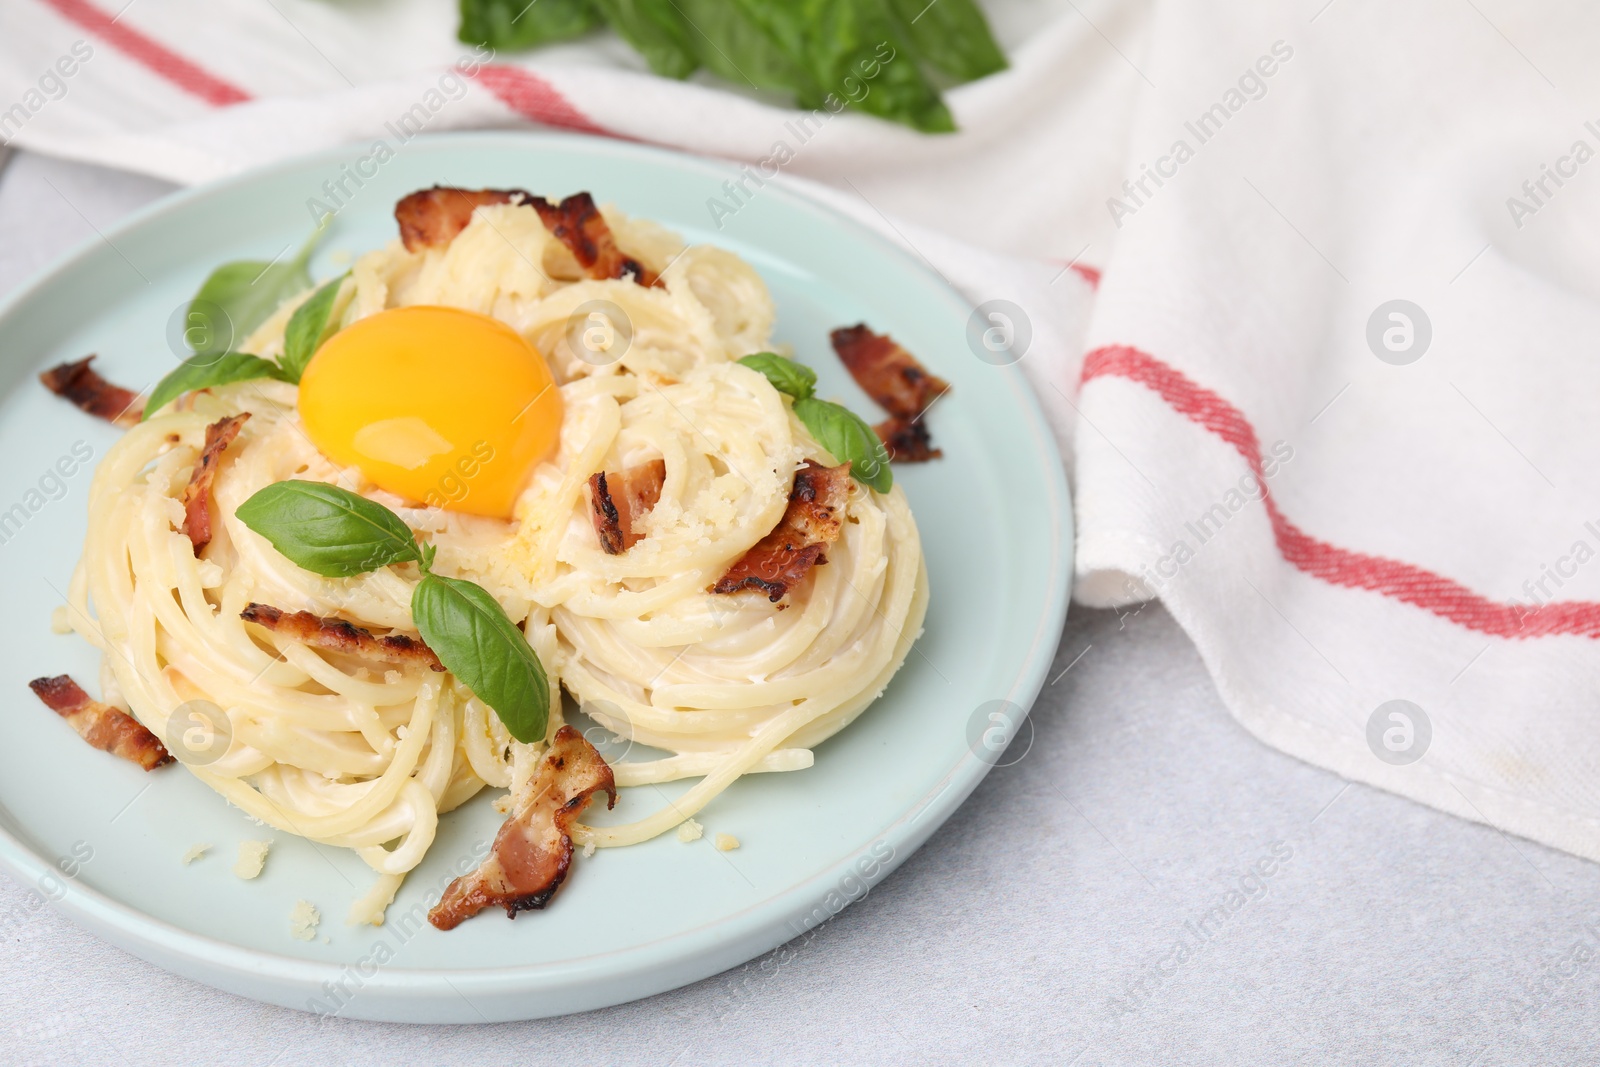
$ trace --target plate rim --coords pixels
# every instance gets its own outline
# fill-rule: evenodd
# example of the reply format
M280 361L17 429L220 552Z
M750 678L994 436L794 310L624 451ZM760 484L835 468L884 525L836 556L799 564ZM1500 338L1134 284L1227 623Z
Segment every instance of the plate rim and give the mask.
M691 929L577 959L489 968L382 967L359 986L371 999L428 996L456 982L474 988L489 984L497 994L611 975L619 981L675 968L683 971L665 984L583 999L582 1005L545 1012L534 1006L503 1019L529 1019L629 1002L685 985L726 969L704 970L695 964L735 955L743 962L803 934L784 920L825 897L870 845L854 851L810 877ZM258 985L264 981L316 995L325 981L338 980L352 964L313 961L233 944L168 923L70 878L64 897L49 902L54 909L105 940L159 967L214 987L302 1011L311 1009L274 996ZM1029 713L1044 681L1068 613L1075 524L1063 459L1040 403L1017 364L998 367L1047 471L1043 495L1050 520L1046 602L1021 665L1004 697ZM343 162L356 144L346 144L286 158L213 181L180 188L132 212L57 257L0 302L0 327L54 280L125 233L185 209L192 202L309 165ZM482 146L487 148L559 146L605 156L643 158L654 165L701 171L721 179L740 175L735 164L636 142L541 130L426 132L407 144L433 151ZM907 859L956 811L993 767L968 751L926 793L912 801L874 840L889 843L894 854L871 884L875 885ZM820 215L853 229L947 297L969 307L972 302L915 254L876 228L812 197L801 184L780 177L770 183L792 207ZM0 822L0 866L26 889L35 885L56 867ZM207 975L221 973L259 987L252 993L215 982ZM339 1009L345 1018L391 1018L388 1014ZM712 929L726 931L726 937L695 946ZM630 966L617 969L614 959L641 956ZM769 947L748 952L756 939ZM370 998L358 995L346 1008Z

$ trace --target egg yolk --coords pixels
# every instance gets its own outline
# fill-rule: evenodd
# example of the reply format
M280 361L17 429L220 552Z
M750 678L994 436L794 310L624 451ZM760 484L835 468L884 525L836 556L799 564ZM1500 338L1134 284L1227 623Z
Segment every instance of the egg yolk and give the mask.
M316 353L302 375L297 405L308 436L322 452L340 464L358 467L371 482L392 493L420 503L478 515L508 518L533 468L557 446L562 420L562 400L546 362L530 343L511 328L494 318L450 307L414 306L386 310L362 319L334 334Z

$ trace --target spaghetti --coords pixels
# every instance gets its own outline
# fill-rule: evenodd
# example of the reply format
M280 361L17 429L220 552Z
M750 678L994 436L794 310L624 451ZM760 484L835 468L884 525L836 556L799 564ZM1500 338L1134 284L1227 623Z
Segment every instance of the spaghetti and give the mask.
M699 778L678 800L630 824L574 827L576 841L605 848L645 841L692 817L743 774L808 768L812 747L848 724L885 688L921 630L928 588L916 526L900 488L883 495L851 481L840 538L827 546L826 563L777 605L758 593L714 594L709 587L782 518L796 471L808 460L833 464L765 377L735 360L768 347L774 308L760 276L731 252L683 245L660 226L605 212L619 245L662 280L658 286L587 278L530 205L488 204L445 247L408 251L398 242L359 258L334 307L341 327L391 307L440 304L493 316L523 334L551 364L563 399L559 449L535 469L509 523L398 499L320 453L299 423L295 386L261 379L208 389L131 429L107 454L90 489L88 538L69 591L72 627L103 651L103 694L161 737L193 774L247 813L281 831L357 852L379 877L350 910L350 922L375 922L433 842L439 818L486 788L513 789L536 769L544 744L518 744L489 709L451 675L408 661L381 662L260 625L260 605L342 620L373 631L413 632L409 603L420 574L410 562L352 578L324 578L293 565L234 515L257 490L288 478L333 483L386 504L437 549L435 571L481 584L522 628L549 673L553 708L547 738L561 726L559 686L596 721L637 746L612 766L618 787ZM607 553L591 521L590 476L663 461L662 489L627 551ZM212 537L201 556L185 532L184 492L213 422L248 412L215 471ZM288 317L307 293L280 308L242 348L271 360L282 354Z

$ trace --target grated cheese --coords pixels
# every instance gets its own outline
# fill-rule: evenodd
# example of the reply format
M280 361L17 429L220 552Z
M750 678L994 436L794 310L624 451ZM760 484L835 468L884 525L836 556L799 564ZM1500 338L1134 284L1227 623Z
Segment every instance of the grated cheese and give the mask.
M237 860L232 871L237 877L247 880L256 878L262 871L271 841L240 841Z
M320 922L320 914L317 908L304 899L297 902L290 915L290 935L296 939L309 942L315 939L317 927Z

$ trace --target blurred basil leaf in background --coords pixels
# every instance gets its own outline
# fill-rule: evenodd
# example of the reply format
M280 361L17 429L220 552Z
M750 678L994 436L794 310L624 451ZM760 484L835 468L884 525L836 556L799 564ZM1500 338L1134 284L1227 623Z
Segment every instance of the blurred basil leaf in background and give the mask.
M458 36L464 43L486 45L495 49L514 50L569 40L605 23L600 12L587 0L460 0L461 21Z
M611 26L658 75L682 79L701 67L736 85L793 98L799 108L834 112L849 107L926 132L949 132L957 128L930 73L958 84L1005 69L1006 63L976 0L703 0L461 0L461 41L511 50L572 39L603 23Z
M697 37L673 0L592 0L595 6L614 30L644 58L653 72L664 77L683 79L699 67L696 45Z
M1007 63L992 35L981 10L973 0L890 0L894 12L905 28L905 34L919 58L942 74L961 82L973 80L1006 69Z

